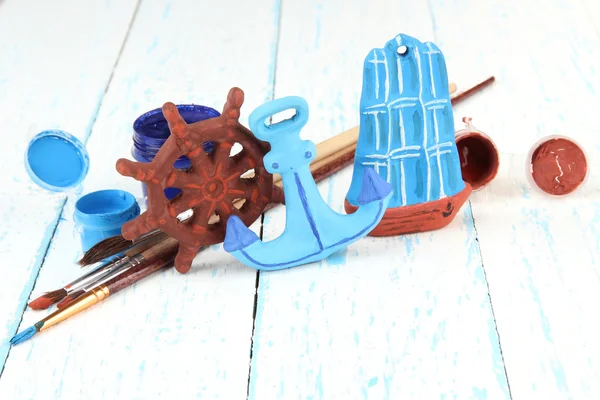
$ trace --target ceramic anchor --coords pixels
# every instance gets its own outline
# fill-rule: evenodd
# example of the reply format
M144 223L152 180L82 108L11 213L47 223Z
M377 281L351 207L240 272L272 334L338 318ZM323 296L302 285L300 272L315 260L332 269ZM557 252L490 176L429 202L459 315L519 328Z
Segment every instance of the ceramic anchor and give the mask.
M263 161L266 169L271 173L280 173L283 182L286 208L286 227L281 236L269 242L262 242L255 233L248 229L238 217L232 216L228 219L223 249L245 264L259 270L279 270L318 261L323 259L367 235L381 220L392 195L392 187L371 168L365 168L363 176L362 185L358 198L359 207L353 214L347 215L338 213L331 209L322 198L311 174L309 166L316 154L316 147L313 142L300 139L300 132L308 120L308 106L305 100L299 97L291 96L272 101L257 108L249 117L250 126L256 137L271 144L271 151L265 155ZM264 121L271 116L289 109L295 109L296 113L292 118L267 126Z

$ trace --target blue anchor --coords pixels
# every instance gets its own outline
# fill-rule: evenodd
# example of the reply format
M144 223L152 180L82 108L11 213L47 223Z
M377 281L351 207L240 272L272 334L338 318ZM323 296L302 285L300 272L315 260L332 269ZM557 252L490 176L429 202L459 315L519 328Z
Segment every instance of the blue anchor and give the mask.
M269 142L272 149L262 158L267 172L280 174L283 182L286 212L286 226L284 232L277 238L268 242L262 242L257 235L246 227L240 218L234 215L230 216L227 222L224 249L241 262L258 270L278 270L319 261L365 236L376 227L382 218L392 195L392 187L371 168L367 168L363 174L362 187L357 200L359 205L358 209L350 215L337 213L329 207L320 194L309 167L316 154L316 146L312 141L300 139L300 132L308 120L308 105L302 97L290 96L268 102L254 110L249 117L250 128L258 139ZM292 118L276 123L267 125L266 120L273 115L292 108L297 112Z

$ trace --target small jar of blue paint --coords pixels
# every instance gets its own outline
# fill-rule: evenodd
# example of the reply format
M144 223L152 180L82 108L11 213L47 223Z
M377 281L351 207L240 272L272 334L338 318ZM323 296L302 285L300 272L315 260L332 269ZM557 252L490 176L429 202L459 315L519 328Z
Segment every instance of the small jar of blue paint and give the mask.
M160 107L143 114L136 119L133 124L133 129L134 133L133 137L132 156L136 161L145 163L151 162L170 135L170 131L168 125ZM206 106L190 104L177 105L177 109L184 120L189 124L221 116L217 110ZM187 170L192 166L188 157L182 156L174 163L174 167L181 170ZM166 188L164 192L167 199L172 199L182 191L176 188ZM213 146L213 142L204 142L203 147L206 152L211 153ZM147 198L147 192L146 185L142 184L144 198Z
M120 190L112 190L102 190L86 194L77 200L75 205L74 220L81 238L83 250L86 251L95 244L104 239L121 234L122 225L140 215L140 208L134 196L127 192Z
M25 154L25 167L32 180L42 188L55 192L69 192L80 186L89 171L89 156L83 144L75 136L60 130L47 130L38 134L30 141ZM131 194L121 190L102 190L84 195L75 204L75 211L73 216L75 224L75 231L79 233L84 252L102 239L121 234L122 225L140 215L140 208L135 197Z

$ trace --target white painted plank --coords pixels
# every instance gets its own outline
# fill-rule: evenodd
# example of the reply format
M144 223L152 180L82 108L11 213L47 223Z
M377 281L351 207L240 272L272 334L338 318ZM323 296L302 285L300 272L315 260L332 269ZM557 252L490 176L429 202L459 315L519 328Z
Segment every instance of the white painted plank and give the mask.
M597 1L591 0L582 0L580 1L584 8L587 17L596 31L597 35L600 35L600 5Z
M0 398L157 398L174 399L178 398L245 399L247 387L256 272L239 264L218 245L198 256L188 275L182 275L173 270L161 272L120 293L80 315L55 327L12 349L0 386ZM166 102L206 104L221 110L229 88L237 85L246 92L242 121L246 123L248 113L271 96L278 14L277 1L213 3L208 7L204 2L149 0L141 4L88 144L92 165L83 192L108 188L123 188L141 197L141 187L137 181L117 175L114 164L119 157L130 157L132 124L137 116ZM67 282L82 272L73 261L79 249L72 236L72 203L68 203L65 214L36 285L36 293ZM46 313L26 311L21 328L29 326ZM263 10L254 18L248 18L257 8ZM33 374L36 378L35 386L30 384Z
M9 351L8 341L15 333L34 283L64 202L64 195L50 194L34 185L26 174L23 159L28 140L39 131L51 128L64 129L82 140L87 137L104 92L136 4L133 0L116 2L63 0L50 2L5 0L0 7L0 119L3 153L0 159L0 168L3 172L0 188L2 229L5 233L0 242L2 250L2 277L3 294L0 306L0 370ZM67 260L75 260L72 255Z
M508 391L469 206L465 206L450 226L440 231L394 238L365 238L351 245L347 250L322 262L277 272L261 273L258 299L249 398L254 399L280 399L301 398L324 399L394 399L473 398L507 399ZM364 56L374 47L379 47L399 33L406 33L425 41L434 39L427 2L287 1L283 5L282 24L276 81L276 97L299 94L309 102L311 117L301 136L317 142L358 124L358 113ZM351 167L318 186L323 196L334 210L343 213L343 200L351 180ZM264 228L264 240L274 240L284 229L284 209L267 212Z
M600 107L600 82L595 64L600 57L600 41L588 18L590 14L577 3L564 0L519 2L502 0L481 2L456 0L437 3L433 10L440 42L451 54L449 73L467 75L495 73L498 79L493 87L457 107L461 113L454 116L471 115L478 127L492 136L501 150L501 167L498 177L487 189L472 196L472 205L513 399L600 399L600 325L595 317L600 299L599 256L600 210L597 155L599 149L597 114ZM585 189L565 199L551 199L538 195L526 181L525 158L529 147L541 137L553 134L566 134L583 143L592 160L590 179Z
M59 214L64 203L64 197L58 196L34 196L22 198L12 195L0 193L0 213L3 221L0 228L0 255L3 261L1 269L3 277L2 300L0 304L0 370L10 350L9 340L15 333L20 322L21 316L36 279L38 271L55 228L58 222ZM42 200L44 205L39 205Z

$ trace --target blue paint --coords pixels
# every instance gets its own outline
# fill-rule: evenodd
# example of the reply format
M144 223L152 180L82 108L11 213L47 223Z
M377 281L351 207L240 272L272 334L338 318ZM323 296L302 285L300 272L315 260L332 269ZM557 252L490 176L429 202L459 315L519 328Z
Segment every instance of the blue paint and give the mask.
M333 201L333 182L334 184L332 177L328 177L330 178L327 178L328 189L327 202L328 205L331 206Z
M322 367L320 364L318 373L317 375L315 384L317 392L319 397L317 398L322 399L323 399L323 386L322 371Z
M133 124L133 145L131 151L133 157L136 161L145 163L151 162L171 134L168 125L160 107L143 114L136 119ZM177 105L177 108L182 118L189 124L221 116L219 112L212 108L200 105L189 104L191 105ZM191 166L191 162L187 157L183 156L174 162L174 167L181 170L188 170ZM164 192L167 199L172 199L182 191L176 188L166 188ZM205 151L210 153L213 148L213 142L206 142L202 144ZM147 192L146 185L142 183L144 197L147 197Z
M305 100L299 97L292 96L266 103L252 112L249 118L251 129L257 138L269 142L272 148L263 158L264 164L270 174L276 172L270 167L276 162L279 166L277 173L281 175L285 194L286 214L286 229L279 238L265 243L257 239L247 246L242 241L246 239L250 231L236 215L228 218L226 234L223 247L241 262L259 270L279 270L322 260L368 234L380 221L392 194L391 186L380 177L373 169L365 169L362 179L362 188L359 194L360 205L357 211L350 215L339 214L331 209L321 196L310 171L309 166L316 153L316 147L313 142L300 139L300 132L308 120L308 106ZM289 109L295 109L296 113L292 118L269 126L265 123L271 116Z
M123 224L139 216L140 212L140 208L134 196L127 192L120 190L101 190L82 196L75 204L74 220L78 227L82 244L83 251L86 251L95 244L104 239L113 236L121 234L121 228Z
M368 385L369 388L374 386L377 385L378 381L378 377L373 377L369 380Z
M89 156L82 143L75 137L63 131L57 130L48 130L40 133L31 140L25 153L25 167L32 180L41 187L51 191L64 191L80 184L88 173L89 167Z
M562 365L559 361L554 359L551 363L551 367L553 375L554 375L556 384L558 388L561 392L569 392L569 390L566 381L566 376Z
M473 387L472 389L474 398L476 399L483 400L488 399L488 397L487 390L484 388Z
M459 157L454 138L454 121L448 86L448 78L444 56L436 45L430 42L423 43L405 34L398 34L381 48L373 48L364 60L362 92L360 102L360 126L351 185L346 197L349 203L356 206L361 188L362 176L366 168L373 166L382 177L392 184L395 191L387 207L393 208L428 202L455 195L465 188L460 167ZM399 46L406 46L409 50L403 54L398 53Z
M345 248L341 250L332 254L328 257L327 258L327 263L332 266L339 266L344 265L346 264L347 254L347 248Z
M551 332L550 323L548 318L545 314L543 310L543 306L539 297L539 293L536 287L533 282L532 276L528 276L528 282L530 291L534 301L538 308L538 312L542 329L544 333L544 336L549 343L553 343L553 340ZM531 266L528 261L524 259L524 263L528 266L528 270Z
M32 326L14 336L10 341L11 345L16 345L26 341L27 340L33 337L37 332L36 327Z
M295 182L298 190L298 194L301 200L303 209L307 219L308 219L312 232L319 245L319 249L323 251L323 245L320 238L312 213L308 204L306 193L303 187L298 174L294 173Z
M165 8L164 12L163 13L163 19L167 19L170 13L171 9L171 3L168 3Z

